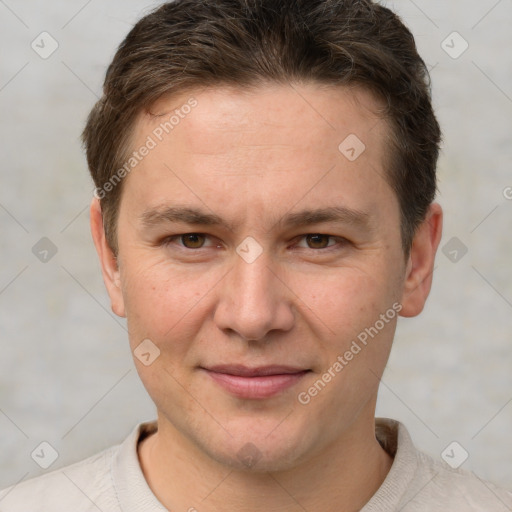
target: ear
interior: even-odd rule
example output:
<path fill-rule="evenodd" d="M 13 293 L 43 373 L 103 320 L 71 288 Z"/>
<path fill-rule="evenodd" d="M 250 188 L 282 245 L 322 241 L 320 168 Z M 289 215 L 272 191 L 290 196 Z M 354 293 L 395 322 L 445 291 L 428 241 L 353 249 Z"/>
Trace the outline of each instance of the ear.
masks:
<path fill-rule="evenodd" d="M 103 224 L 103 219 L 100 202 L 95 196 L 92 200 L 90 208 L 90 223 L 92 236 L 99 258 L 104 282 L 110 298 L 112 311 L 117 315 L 121 317 L 125 317 L 124 301 L 121 289 L 120 273 L 117 260 L 106 239 Z"/>
<path fill-rule="evenodd" d="M 399 314 L 404 317 L 414 317 L 421 313 L 431 289 L 433 269 L 436 252 L 440 242 L 442 234 L 443 211 L 440 205 L 433 202 L 430 206 L 425 219 L 418 228 L 414 237 L 408 261 L 407 266 L 401 303 L 403 307 Z"/>

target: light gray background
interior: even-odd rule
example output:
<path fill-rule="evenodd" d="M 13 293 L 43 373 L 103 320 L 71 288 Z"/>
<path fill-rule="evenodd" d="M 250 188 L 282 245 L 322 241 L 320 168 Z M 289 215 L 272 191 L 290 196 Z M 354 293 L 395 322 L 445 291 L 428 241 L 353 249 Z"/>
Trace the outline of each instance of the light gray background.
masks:
<path fill-rule="evenodd" d="M 0 225 L 0 488 L 45 472 L 31 459 L 31 453 L 43 440 L 55 447 L 60 455 L 50 470 L 81 459 L 123 439 L 137 422 L 155 418 L 155 409 L 138 379 L 130 353 L 124 321 L 112 316 L 89 231 L 88 207 L 93 188 L 78 139 L 86 117 L 100 93 L 105 70 L 119 44 L 135 21 L 157 3 L 143 0 L 83 0 L 47 2 L 0 0 L 0 128 L 1 152 Z M 469 2 L 462 0 L 397 0 L 386 4 L 398 11 L 414 33 L 420 52 L 432 70 L 434 101 L 444 132 L 444 150 L 439 166 L 440 193 L 438 199 L 446 211 L 442 248 L 455 236 L 469 249 L 456 263 L 439 251 L 432 292 L 422 316 L 412 319 L 400 319 L 395 344 L 381 388 L 377 414 L 405 421 L 417 446 L 437 458 L 448 444 L 456 439 L 470 454 L 463 466 L 505 487 L 512 488 L 512 239 L 512 203 L 502 192 L 511 185 L 512 81 L 511 53 L 512 0 Z M 30 46 L 41 31 L 47 31 L 60 43 L 57 51 L 44 61 Z M 455 30 L 470 44 L 466 52 L 453 60 L 440 45 Z M 40 238 L 47 237 L 57 246 L 58 253 L 44 264 L 31 251 Z M 452 38 L 447 42 L 457 50 L 461 44 Z"/>

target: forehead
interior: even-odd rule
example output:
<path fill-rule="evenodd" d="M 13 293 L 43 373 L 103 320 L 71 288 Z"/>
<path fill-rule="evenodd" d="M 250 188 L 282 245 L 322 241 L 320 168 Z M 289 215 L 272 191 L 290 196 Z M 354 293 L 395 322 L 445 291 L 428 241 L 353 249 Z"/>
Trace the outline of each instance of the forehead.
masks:
<path fill-rule="evenodd" d="M 388 124 L 375 114 L 381 105 L 373 96 L 363 90 L 320 86 L 316 84 L 288 85 L 266 85 L 246 90 L 229 87 L 221 87 L 189 91 L 176 95 L 162 98 L 152 105 L 150 114 L 140 115 L 135 126 L 132 149 L 136 151 L 151 142 L 151 148 L 128 176 L 127 192 L 137 204 L 155 206 L 186 196 L 188 202 L 211 204 L 220 208 L 251 203 L 257 212 L 277 207 L 276 199 L 288 210 L 298 201 L 313 204 L 323 203 L 328 196 L 349 206 L 351 202 L 365 203 L 369 210 L 376 210 L 376 196 L 391 192 L 385 176 L 385 161 Z"/>
<path fill-rule="evenodd" d="M 280 142 L 288 143 L 292 140 L 295 147 L 301 144 L 305 150 L 318 148 L 351 134 L 356 134 L 372 149 L 378 150 L 381 136 L 387 129 L 387 125 L 376 113 L 381 107 L 380 102 L 370 93 L 360 88 L 336 87 L 312 83 L 298 85 L 288 84 L 270 84 L 243 89 L 231 86 L 213 87 L 160 98 L 151 106 L 149 115 L 141 114 L 136 123 L 135 136 L 138 140 L 155 131 L 169 142 L 178 136 L 190 151 L 210 149 L 216 153 L 244 142 L 254 147 L 267 143 L 266 150 Z"/>

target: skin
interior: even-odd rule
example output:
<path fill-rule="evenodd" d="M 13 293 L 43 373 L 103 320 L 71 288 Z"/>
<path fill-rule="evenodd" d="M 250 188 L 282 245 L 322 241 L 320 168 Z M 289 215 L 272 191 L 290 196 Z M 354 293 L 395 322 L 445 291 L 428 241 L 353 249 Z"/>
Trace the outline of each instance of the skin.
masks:
<path fill-rule="evenodd" d="M 434 202 L 416 235 L 407 260 L 401 249 L 399 208 L 396 196 L 383 176 L 388 125 L 373 114 L 380 104 L 365 91 L 304 84 L 299 85 L 267 85 L 244 91 L 225 87 L 211 88 L 157 101 L 152 113 L 169 113 L 193 96 L 199 104 L 125 178 L 118 220 L 119 253 L 116 260 L 105 239 L 99 202 L 94 198 L 91 205 L 91 228 L 114 313 L 127 318 L 132 351 L 147 337 L 160 349 L 160 356 L 148 367 L 133 357 L 141 379 L 158 410 L 158 431 L 139 445 L 139 459 L 150 488 L 166 508 L 174 510 L 247 511 L 359 510 L 381 486 L 393 461 L 376 440 L 374 416 L 378 387 L 391 347 L 398 317 L 389 322 L 306 406 L 298 402 L 297 395 L 311 387 L 363 331 L 396 303 L 403 305 L 399 315 L 409 317 L 421 313 L 431 287 L 433 265 L 442 230 L 442 208 Z M 240 399 L 223 389 L 199 367 L 234 362 L 252 367 L 279 363 L 311 370 L 296 385 L 266 399 Z M 226 219 L 231 227 L 168 223 L 144 226 L 140 216 L 152 208 L 179 205 L 197 207 Z M 278 223 L 287 213 L 338 205 L 368 213 L 368 228 L 351 223 L 324 222 L 291 228 Z M 133 147 L 140 147 L 162 119 L 141 114 L 135 127 Z M 367 147 L 352 163 L 337 148 L 349 134 L 355 134 Z M 248 264 L 235 250 L 250 235 L 262 249 L 260 257 Z M 255 446 L 259 459 L 249 468 L 237 455 L 248 442 Z M 163 239 L 187 233 L 205 233 L 204 238 L 172 238 L 166 246 Z M 308 234 L 331 235 L 311 239 Z"/>

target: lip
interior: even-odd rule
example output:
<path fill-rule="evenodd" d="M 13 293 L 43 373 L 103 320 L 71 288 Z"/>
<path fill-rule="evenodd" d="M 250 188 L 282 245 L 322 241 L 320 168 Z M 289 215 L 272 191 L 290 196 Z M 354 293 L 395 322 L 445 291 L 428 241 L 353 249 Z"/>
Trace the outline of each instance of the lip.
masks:
<path fill-rule="evenodd" d="M 237 397 L 247 399 L 263 399 L 272 397 L 298 383 L 310 370 L 301 368 L 279 365 L 275 365 L 251 368 L 240 365 L 221 365 L 208 368 L 200 368 L 204 371 L 220 386 L 231 394 Z"/>

